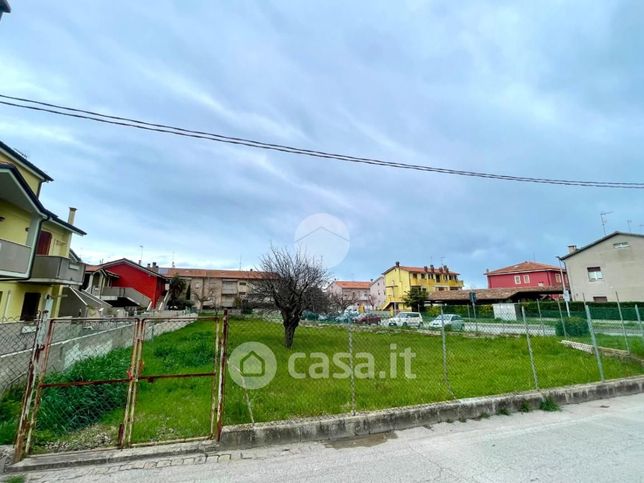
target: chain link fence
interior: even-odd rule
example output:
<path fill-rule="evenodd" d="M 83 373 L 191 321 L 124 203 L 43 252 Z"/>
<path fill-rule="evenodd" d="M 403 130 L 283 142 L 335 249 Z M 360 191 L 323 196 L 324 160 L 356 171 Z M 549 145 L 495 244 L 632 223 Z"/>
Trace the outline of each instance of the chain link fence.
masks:
<path fill-rule="evenodd" d="M 352 321 L 304 320 L 296 330 L 293 347 L 285 347 L 284 328 L 278 318 L 263 319 L 255 315 L 234 317 L 225 323 L 220 318 L 87 319 L 55 320 L 33 331 L 14 328 L 13 336 L 5 338 L 2 357 L 25 353 L 21 365 L 34 370 L 19 369 L 0 400 L 0 434 L 14 442 L 26 382 L 29 403 L 23 407 L 19 442 L 30 452 L 54 452 L 112 446 L 124 446 L 217 437 L 222 425 L 245 424 L 373 410 L 592 382 L 644 374 L 644 337 L 638 306 L 609 312 L 606 308 L 584 307 L 584 314 L 532 305 L 508 304 L 504 307 L 489 308 L 460 306 L 437 306 L 429 308 L 417 319 L 392 318 L 383 313 L 364 314 Z M 30 339 L 36 351 L 23 349 Z"/>

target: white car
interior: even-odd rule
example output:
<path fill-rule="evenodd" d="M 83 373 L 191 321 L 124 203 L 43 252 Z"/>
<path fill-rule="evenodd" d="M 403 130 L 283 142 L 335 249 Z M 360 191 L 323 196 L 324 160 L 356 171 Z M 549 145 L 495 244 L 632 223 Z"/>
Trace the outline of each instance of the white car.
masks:
<path fill-rule="evenodd" d="M 395 316 L 391 318 L 387 319 L 383 321 L 383 325 L 386 325 L 394 327 L 411 327 L 418 328 L 423 322 L 422 315 L 418 312 L 400 312 Z"/>
<path fill-rule="evenodd" d="M 453 314 L 444 314 L 436 317 L 427 324 L 425 325 L 432 329 L 440 329 L 444 323 L 444 325 L 446 330 L 464 330 L 464 321 L 459 315 Z"/>

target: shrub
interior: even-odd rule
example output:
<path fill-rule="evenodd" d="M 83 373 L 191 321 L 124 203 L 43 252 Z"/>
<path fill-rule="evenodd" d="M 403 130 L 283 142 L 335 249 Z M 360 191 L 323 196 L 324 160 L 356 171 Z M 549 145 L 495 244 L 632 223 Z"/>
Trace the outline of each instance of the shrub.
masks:
<path fill-rule="evenodd" d="M 559 411 L 560 409 L 559 405 L 552 399 L 552 398 L 548 397 L 542 400 L 540 404 L 540 408 L 542 411 L 546 411 L 550 412 Z"/>
<path fill-rule="evenodd" d="M 8 445 L 14 443 L 21 409 L 21 401 L 24 388 L 18 386 L 14 386 L 5 393 L 0 400 L 0 445 Z"/>
<path fill-rule="evenodd" d="M 587 322 L 584 318 L 580 317 L 573 317 L 562 320 L 558 320 L 555 326 L 555 331 L 557 336 L 565 336 L 579 337 L 588 335 L 589 331 Z M 564 323 L 565 325 L 565 333 L 564 330 Z"/>

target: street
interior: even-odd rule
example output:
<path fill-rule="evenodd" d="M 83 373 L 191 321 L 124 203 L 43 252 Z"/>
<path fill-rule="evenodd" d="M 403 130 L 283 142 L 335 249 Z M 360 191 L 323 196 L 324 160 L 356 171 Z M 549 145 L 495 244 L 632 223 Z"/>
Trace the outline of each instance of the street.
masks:
<path fill-rule="evenodd" d="M 560 412 L 538 411 L 495 416 L 477 421 L 447 423 L 332 443 L 307 443 L 229 452 L 216 455 L 156 460 L 142 460 L 122 465 L 82 467 L 29 475 L 26 481 L 49 481 L 71 479 L 86 481 L 178 482 L 183 481 L 445 481 L 612 481 L 627 482 L 644 481 L 644 394 L 563 406 Z"/>

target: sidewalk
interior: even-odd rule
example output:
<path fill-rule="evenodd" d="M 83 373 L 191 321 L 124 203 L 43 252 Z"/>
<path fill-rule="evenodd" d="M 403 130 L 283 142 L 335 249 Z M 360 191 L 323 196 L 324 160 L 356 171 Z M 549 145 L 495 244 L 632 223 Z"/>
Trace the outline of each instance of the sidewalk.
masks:
<path fill-rule="evenodd" d="M 37 482 L 66 480 L 91 481 L 173 482 L 186 481 L 265 481 L 278 479 L 282 481 L 347 481 L 352 480 L 425 481 L 429 480 L 448 481 L 640 481 L 644 468 L 641 457 L 644 452 L 644 394 L 635 395 L 564 406 L 560 412 L 535 411 L 466 422 L 446 423 L 348 440 L 323 443 L 303 443 L 205 455 L 146 459 L 123 464 L 90 466 L 55 471 L 27 474 L 24 480 Z"/>

